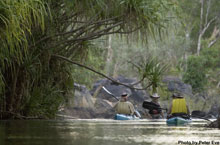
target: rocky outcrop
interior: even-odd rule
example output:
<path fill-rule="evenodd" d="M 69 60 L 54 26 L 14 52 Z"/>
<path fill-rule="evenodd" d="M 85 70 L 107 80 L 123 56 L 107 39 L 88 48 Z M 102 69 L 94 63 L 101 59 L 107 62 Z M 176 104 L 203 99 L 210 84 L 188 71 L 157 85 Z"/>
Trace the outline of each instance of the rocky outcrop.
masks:
<path fill-rule="evenodd" d="M 112 93 L 119 99 L 120 99 L 120 97 L 123 92 L 128 92 L 129 96 L 128 100 L 134 104 L 136 109 L 141 112 L 144 112 L 144 109 L 142 108 L 142 104 L 144 100 L 149 99 L 149 94 L 142 90 L 134 90 L 121 85 L 116 84 L 106 79 L 104 79 L 96 82 L 91 90 L 89 91 L 85 86 L 77 84 L 74 84 L 75 88 L 75 93 L 73 99 L 70 100 L 69 103 L 68 107 L 65 108 L 59 113 L 63 115 L 73 116 L 79 118 L 113 118 L 115 113 L 113 106 L 118 100 L 110 95 L 106 91 L 102 89 L 102 86 L 106 86 L 105 87 L 108 91 Z M 123 83 L 130 84 L 131 84 L 137 81 L 136 79 L 129 79 L 121 76 L 115 79 Z M 134 86 L 137 87 L 142 87 L 140 86 Z"/>
<path fill-rule="evenodd" d="M 219 109 L 217 108 L 220 108 L 219 104 L 218 103 L 214 103 L 211 107 L 207 114 L 208 114 L 210 118 L 217 118 L 219 113 Z"/>
<path fill-rule="evenodd" d="M 94 105 L 94 100 L 91 95 L 88 89 L 83 85 L 81 85 L 74 83 L 74 97 L 69 97 L 67 102 L 68 102 L 64 108 L 58 112 L 58 115 L 63 117 L 70 116 L 76 118 L 81 118 L 86 119 L 95 118 L 96 116 L 96 111 Z"/>
<path fill-rule="evenodd" d="M 104 79 L 96 82 L 90 92 L 93 97 L 97 99 L 98 102 L 94 103 L 96 104 L 95 106 L 97 110 L 105 110 L 106 117 L 113 116 L 114 116 L 115 112 L 113 110 L 112 112 L 112 107 L 113 106 L 109 107 L 109 104 L 113 105 L 114 104 L 119 100 L 116 99 L 120 99 L 121 94 L 124 92 L 128 93 L 129 95 L 129 96 L 128 100 L 134 104 L 136 109 L 140 112 L 144 112 L 143 107 L 142 109 L 142 104 L 144 100 L 149 99 L 149 94 L 146 92 L 142 90 L 137 90 L 131 89 L 127 87 L 113 83 L 111 81 Z M 120 76 L 117 78 L 116 79 L 121 82 L 129 85 L 137 81 L 136 79 L 130 79 Z M 102 86 L 103 86 L 110 92 L 115 95 L 116 98 L 113 97 L 107 92 L 103 89 L 102 90 Z M 138 86 L 134 86 L 137 87 L 141 87 L 140 85 Z"/>
<path fill-rule="evenodd" d="M 93 100 L 91 95 L 89 91 L 86 87 L 87 86 L 76 84 L 75 82 L 74 86 L 75 90 L 74 97 L 72 104 L 72 106 L 80 108 L 87 108 L 89 109 L 94 108 L 94 100 Z"/>
<path fill-rule="evenodd" d="M 97 98 L 94 105 L 95 106 L 96 118 L 112 118 L 114 117 L 115 111 L 112 106 L 113 106 L 112 102 L 104 99 Z"/>
<path fill-rule="evenodd" d="M 217 108 L 220 108 L 220 106 L 216 103 L 214 103 L 209 110 L 210 111 L 204 112 L 205 111 L 196 110 L 192 111 L 191 115 L 194 116 L 201 117 L 209 119 L 217 119 L 219 115 L 219 109 Z"/>
<path fill-rule="evenodd" d="M 140 112 L 142 116 L 147 112 L 142 106 L 143 100 L 150 100 L 149 95 L 146 91 L 140 90 L 136 90 L 120 85 L 114 83 L 106 79 L 102 79 L 95 82 L 91 90 L 88 90 L 84 85 L 74 84 L 74 97 L 70 97 L 66 108 L 59 112 L 63 115 L 67 115 L 73 116 L 77 118 L 113 118 L 115 113 L 113 106 L 117 101 L 120 97 L 123 92 L 128 92 L 129 96 L 128 100 L 134 104 L 136 109 Z M 179 78 L 171 76 L 163 78 L 163 82 L 167 85 L 168 90 L 172 92 L 174 91 L 178 91 L 184 94 L 189 97 L 198 97 L 192 95 L 192 90 L 191 86 L 184 83 Z M 217 109 L 220 105 L 214 104 L 208 112 L 203 112 L 198 110 L 192 112 L 193 115 L 208 118 L 215 118 L 219 115 Z M 132 78 L 127 78 L 120 76 L 116 80 L 129 85 L 137 81 L 136 79 Z M 103 85 L 106 89 L 117 97 L 117 99 L 108 94 L 102 87 Z M 163 108 L 167 108 L 168 103 L 165 99 L 161 104 Z M 141 87 L 140 85 L 134 87 Z"/>
<path fill-rule="evenodd" d="M 213 128 L 219 128 L 220 130 L 220 106 L 218 109 L 218 113 L 219 111 L 218 117 L 216 121 L 212 122 L 208 125 L 208 127 Z"/>
<path fill-rule="evenodd" d="M 167 76 L 163 79 L 163 83 L 165 83 L 167 85 L 168 91 L 172 92 L 177 91 L 188 96 L 193 96 L 192 92 L 192 88 L 191 85 L 183 83 L 183 82 L 180 78 L 173 76 Z"/>
<path fill-rule="evenodd" d="M 191 115 L 197 117 L 204 117 L 205 118 L 207 114 L 206 112 L 198 110 L 193 110 L 195 111 L 192 111 Z"/>

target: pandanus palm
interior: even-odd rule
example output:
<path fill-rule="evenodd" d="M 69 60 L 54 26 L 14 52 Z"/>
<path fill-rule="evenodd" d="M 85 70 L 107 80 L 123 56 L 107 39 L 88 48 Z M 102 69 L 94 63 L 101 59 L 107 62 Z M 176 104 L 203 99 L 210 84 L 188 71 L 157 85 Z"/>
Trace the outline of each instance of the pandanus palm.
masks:
<path fill-rule="evenodd" d="M 5 111 L 9 111 L 16 112 L 21 104 L 21 100 L 23 100 L 22 95 L 24 84 L 25 79 L 29 79 L 25 75 L 24 69 L 20 69 L 27 58 L 30 51 L 28 48 L 28 40 L 32 34 L 31 30 L 34 26 L 38 25 L 43 32 L 44 28 L 44 16 L 46 13 L 46 8 L 43 2 L 39 0 L 18 0 L 20 1 L 14 0 L 1 0 L 0 3 L 0 63 L 0 97 L 1 95 L 0 103 L 1 109 L 0 107 L 1 112 Z M 23 73 L 23 78 L 19 75 Z"/>
<path fill-rule="evenodd" d="M 151 85 L 152 89 L 152 92 L 155 93 L 157 92 L 157 89 L 160 85 L 163 74 L 165 73 L 167 69 L 167 65 L 159 61 L 155 58 L 150 58 L 140 61 L 138 65 L 135 65 L 135 66 L 138 70 L 140 75 L 142 78 L 142 80 L 146 79 L 147 83 Z"/>

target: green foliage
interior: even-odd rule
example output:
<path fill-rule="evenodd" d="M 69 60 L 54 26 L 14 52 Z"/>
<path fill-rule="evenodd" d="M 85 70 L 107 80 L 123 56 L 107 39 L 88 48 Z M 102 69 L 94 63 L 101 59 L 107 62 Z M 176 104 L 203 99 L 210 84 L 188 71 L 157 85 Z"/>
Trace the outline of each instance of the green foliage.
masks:
<path fill-rule="evenodd" d="M 120 26 L 115 28 L 116 29 L 120 28 L 120 32 L 128 32 L 134 29 L 140 28 L 135 33 L 136 37 L 145 36 L 140 38 L 145 41 L 148 37 L 148 34 L 152 34 L 155 35 L 156 33 L 160 34 L 161 30 L 167 22 L 167 14 L 171 9 L 175 7 L 175 2 L 168 0 L 158 0 L 156 1 L 148 0 L 96 0 L 68 0 L 68 6 L 76 12 L 81 13 L 78 19 L 86 20 L 91 18 L 95 20 L 107 20 L 110 18 L 115 21 L 119 23 L 109 23 L 114 24 L 122 23 Z"/>
<path fill-rule="evenodd" d="M 144 36 L 151 34 L 159 33 L 167 19 L 163 18 L 172 6 L 173 8 L 173 3 L 168 0 L 160 0 L 156 1 L 148 0 L 143 0 L 139 1 L 133 0 L 68 0 L 18 0 L 2 0 L 0 3 L 0 61 L 0 108 L 0 118 L 10 118 L 12 114 L 18 114 L 32 116 L 50 117 L 54 115 L 57 110 L 58 106 L 66 100 L 66 96 L 73 87 L 73 82 L 86 83 L 87 85 L 91 83 L 95 77 L 90 73 L 80 70 L 78 67 L 72 66 L 53 57 L 53 54 L 59 54 L 75 61 L 79 61 L 84 64 L 102 70 L 103 51 L 96 46 L 92 44 L 93 40 L 113 33 L 126 34 L 140 28 L 136 31 L 137 37 Z M 152 81 L 157 79 L 157 77 L 152 77 Z"/>
<path fill-rule="evenodd" d="M 168 101 L 166 100 L 172 101 L 171 98 L 172 98 L 171 95 L 172 97 L 172 92 L 171 92 L 168 90 L 166 85 L 161 85 L 160 88 L 159 86 L 157 90 L 160 97 L 160 100 L 163 101 Z"/>
<path fill-rule="evenodd" d="M 145 84 L 151 84 L 153 93 L 157 92 L 157 89 L 160 85 L 162 78 L 163 75 L 167 69 L 167 65 L 162 63 L 155 58 L 147 58 L 147 59 L 143 61 L 139 61 L 139 64 L 137 65 L 134 64 L 135 67 L 137 68 L 142 79 L 144 79 L 146 78 L 147 83 Z"/>
<path fill-rule="evenodd" d="M 205 59 L 205 65 L 207 68 L 216 69 L 220 67 L 220 50 L 218 46 L 217 47 L 207 48 L 207 47 L 203 49 L 202 50 L 200 55 Z"/>
<path fill-rule="evenodd" d="M 64 101 L 63 95 L 60 89 L 59 91 L 59 88 L 56 88 L 47 84 L 44 85 L 39 87 L 34 87 L 30 95 L 30 99 L 25 106 L 25 107 L 23 110 L 25 111 L 25 115 L 30 116 L 37 116 L 45 118 L 51 118 L 55 117 L 57 111 L 59 107 L 61 102 L 65 102 Z"/>
<path fill-rule="evenodd" d="M 1 0 L 0 3 L 0 38 L 1 36 L 0 43 L 1 43 L 0 52 L 1 56 L 5 58 L 0 60 L 1 66 L 4 67 L 5 65 L 9 65 L 13 66 L 13 60 L 16 59 L 16 63 L 20 64 L 23 60 L 26 55 L 28 42 L 27 41 L 27 34 L 31 34 L 31 29 L 36 25 L 40 26 L 42 31 L 44 31 L 45 27 L 44 22 L 44 16 L 47 15 L 45 4 L 40 0 L 28 0 L 30 1 L 22 0 L 17 1 L 11 0 Z"/>
<path fill-rule="evenodd" d="M 87 43 L 84 50 L 84 53 L 78 54 L 74 59 L 75 61 L 79 61 L 80 63 L 90 67 L 96 70 L 100 70 L 100 72 L 102 72 L 104 71 L 100 69 L 104 66 L 104 59 L 102 55 L 103 51 L 101 48 L 99 48 L 93 44 Z M 86 70 L 86 69 L 78 67 L 79 66 L 73 66 L 71 70 L 72 77 L 74 78 L 74 82 L 81 84 L 83 84 L 87 86 L 87 87 L 91 87 L 94 81 L 98 79 L 100 76 L 97 75 L 92 72 Z"/>
<path fill-rule="evenodd" d="M 207 82 L 206 73 L 207 71 L 205 67 L 204 68 L 205 61 L 203 57 L 199 56 L 190 56 L 187 61 L 187 68 L 185 73 L 184 71 L 183 78 L 184 82 L 190 84 L 195 92 L 198 92 L 203 91 L 205 86 Z"/>
<path fill-rule="evenodd" d="M 32 90 L 33 85 L 37 85 L 40 81 L 42 73 L 42 69 L 41 67 L 44 59 L 42 59 L 41 52 L 35 53 L 36 49 L 34 50 L 29 47 L 28 40 L 31 39 L 31 35 L 33 34 L 32 29 L 37 28 L 39 32 L 43 33 L 45 29 L 45 17 L 48 16 L 47 7 L 44 1 L 38 0 L 28 0 L 30 1 L 22 0 L 17 1 L 11 0 L 2 0 L 0 3 L 0 44 L 1 42 L 0 51 L 0 97 L 1 95 L 0 104 L 0 111 L 4 114 L 4 112 L 19 113 L 24 112 L 23 107 L 25 106 L 25 102 Z M 2 115 L 1 117 L 7 117 L 7 115 Z"/>

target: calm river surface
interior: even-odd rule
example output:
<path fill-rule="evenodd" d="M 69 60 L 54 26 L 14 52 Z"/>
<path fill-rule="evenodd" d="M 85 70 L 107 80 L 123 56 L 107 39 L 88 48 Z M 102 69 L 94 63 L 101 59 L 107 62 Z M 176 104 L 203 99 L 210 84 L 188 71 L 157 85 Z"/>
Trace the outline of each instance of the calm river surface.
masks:
<path fill-rule="evenodd" d="M 0 145 L 158 145 L 191 144 L 196 144 L 196 142 L 203 144 L 211 144 L 213 143 L 220 144 L 220 130 L 216 129 L 211 129 L 203 127 L 208 121 L 194 120 L 191 125 L 187 126 L 177 127 L 171 127 L 167 126 L 165 120 L 158 120 L 156 121 L 152 120 L 130 121 L 118 121 L 107 119 L 90 119 L 86 120 L 80 119 L 73 119 L 68 120 L 20 120 L 4 121 L 0 121 Z"/>

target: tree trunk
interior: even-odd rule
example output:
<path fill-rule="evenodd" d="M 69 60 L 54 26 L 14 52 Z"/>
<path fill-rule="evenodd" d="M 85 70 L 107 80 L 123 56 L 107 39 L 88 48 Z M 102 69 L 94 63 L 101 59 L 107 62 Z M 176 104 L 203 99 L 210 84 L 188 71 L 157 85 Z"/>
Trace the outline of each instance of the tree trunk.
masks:
<path fill-rule="evenodd" d="M 199 56 L 201 48 L 201 42 L 202 34 L 200 33 L 199 35 L 197 47 L 197 55 Z"/>
<path fill-rule="evenodd" d="M 108 37 L 107 35 L 108 40 L 107 41 L 107 50 L 106 65 L 106 74 L 109 76 L 111 76 L 112 71 L 111 70 L 111 65 L 113 56 L 113 52 L 112 45 L 111 46 L 112 38 L 110 34 Z"/>
<path fill-rule="evenodd" d="M 202 36 L 203 22 L 203 12 L 204 4 L 204 0 L 200 0 L 201 4 L 200 15 L 200 28 L 198 40 L 197 47 L 197 55 L 199 55 L 201 47 L 201 40 Z"/>
<path fill-rule="evenodd" d="M 204 0 L 201 0 L 201 5 L 200 20 L 200 28 L 198 40 L 197 47 L 197 55 L 201 54 L 200 53 L 201 47 L 201 41 L 204 34 L 209 27 L 211 23 L 215 21 L 217 18 L 217 16 L 216 16 L 210 20 L 208 22 L 208 18 L 210 6 L 210 1 L 211 0 L 207 1 L 207 8 L 205 18 L 203 18 L 204 16 L 203 17 L 204 13 L 203 15 L 204 4 Z M 203 24 L 203 19 L 205 19 L 205 24 Z"/>
<path fill-rule="evenodd" d="M 218 113 L 218 119 L 217 120 L 218 124 L 218 128 L 220 128 L 220 108 L 219 106 Z"/>
<path fill-rule="evenodd" d="M 114 66 L 113 74 L 113 78 L 117 77 L 118 73 L 117 75 L 118 71 L 119 66 L 120 68 L 119 62 L 116 62 Z"/>
<path fill-rule="evenodd" d="M 220 36 L 220 30 L 215 26 L 212 34 L 210 38 L 209 37 L 210 41 L 208 45 L 208 48 L 212 47 L 212 45 L 213 45 L 219 40 Z"/>

